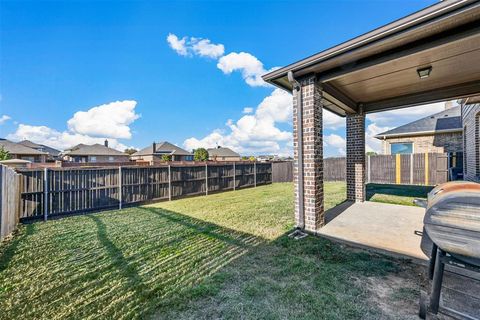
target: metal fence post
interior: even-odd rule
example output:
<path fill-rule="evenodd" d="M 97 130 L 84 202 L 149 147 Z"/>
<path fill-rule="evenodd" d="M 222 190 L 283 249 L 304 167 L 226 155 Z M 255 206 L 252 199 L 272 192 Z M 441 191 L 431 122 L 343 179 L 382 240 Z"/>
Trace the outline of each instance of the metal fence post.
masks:
<path fill-rule="evenodd" d="M 235 162 L 233 162 L 233 189 L 235 192 L 236 188 L 236 169 Z"/>
<path fill-rule="evenodd" d="M 256 187 L 257 182 L 256 175 L 257 177 L 256 166 L 256 160 L 254 163 L 254 187 Z"/>
<path fill-rule="evenodd" d="M 168 198 L 170 202 L 171 200 L 172 193 L 171 190 L 171 165 L 168 165 Z"/>
<path fill-rule="evenodd" d="M 48 187 L 49 189 L 48 180 L 48 168 L 44 168 L 44 186 L 43 184 L 44 192 L 44 221 L 47 221 L 48 217 Z"/>
<path fill-rule="evenodd" d="M 208 163 L 206 163 L 205 166 L 205 192 L 207 196 L 208 194 Z"/>
<path fill-rule="evenodd" d="M 120 165 L 119 168 L 118 184 L 119 188 L 119 210 L 122 210 L 122 169 Z"/>

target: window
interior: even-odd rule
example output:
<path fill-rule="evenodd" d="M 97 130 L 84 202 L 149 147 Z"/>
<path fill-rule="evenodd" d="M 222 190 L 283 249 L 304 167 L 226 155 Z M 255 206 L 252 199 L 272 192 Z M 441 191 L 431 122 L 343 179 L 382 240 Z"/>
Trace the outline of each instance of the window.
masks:
<path fill-rule="evenodd" d="M 91 156 L 90 159 L 91 162 L 96 162 L 96 156 Z"/>
<path fill-rule="evenodd" d="M 399 154 L 408 154 L 413 153 L 413 143 L 392 143 L 391 146 L 391 153 L 392 155 Z"/>
<path fill-rule="evenodd" d="M 114 161 L 114 157 L 113 156 L 109 156 L 108 159 L 109 163 L 110 162 Z"/>

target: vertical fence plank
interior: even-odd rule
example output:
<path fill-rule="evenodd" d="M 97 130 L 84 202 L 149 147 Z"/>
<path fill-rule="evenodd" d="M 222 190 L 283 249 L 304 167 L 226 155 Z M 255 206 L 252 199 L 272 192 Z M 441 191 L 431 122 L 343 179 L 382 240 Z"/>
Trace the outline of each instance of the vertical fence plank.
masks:
<path fill-rule="evenodd" d="M 205 167 L 205 194 L 208 195 L 208 190 L 209 186 L 208 179 L 209 179 L 208 172 L 208 165 L 206 162 Z"/>
<path fill-rule="evenodd" d="M 48 185 L 48 168 L 44 168 L 43 191 L 44 198 L 43 201 L 43 211 L 44 221 L 47 221 L 48 217 L 48 193 L 49 189 Z"/>
<path fill-rule="evenodd" d="M 424 175 L 425 179 L 425 185 L 429 185 L 429 155 L 430 154 L 426 153 L 424 155 L 424 165 L 425 171 Z"/>
<path fill-rule="evenodd" d="M 122 168 L 120 165 L 118 168 L 118 198 L 119 210 L 122 210 Z"/>

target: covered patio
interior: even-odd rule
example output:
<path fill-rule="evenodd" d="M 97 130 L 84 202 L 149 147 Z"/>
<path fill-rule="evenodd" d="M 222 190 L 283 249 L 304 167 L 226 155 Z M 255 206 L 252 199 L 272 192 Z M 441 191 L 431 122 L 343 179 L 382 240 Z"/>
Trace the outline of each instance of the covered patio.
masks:
<path fill-rule="evenodd" d="M 378 227 L 377 238 L 385 237 L 395 223 L 392 219 L 374 219 L 379 210 L 394 210 L 377 208 L 372 204 L 353 205 L 325 227 L 327 217 L 324 211 L 323 170 L 323 135 L 322 112 L 324 108 L 346 118 L 347 200 L 359 203 L 365 202 L 365 116 L 371 113 L 472 96 L 480 93 L 480 2 L 471 0 L 455 1 L 450 0 L 439 3 L 353 39 L 264 75 L 264 80 L 293 94 L 294 177 L 295 187 L 295 218 L 298 229 L 317 234 L 339 236 L 340 230 L 334 226 L 347 219 L 360 220 L 357 228 L 371 231 Z M 396 219 L 407 219 L 410 223 L 420 224 L 423 217 L 400 216 L 400 209 L 396 209 L 399 214 Z M 362 214 L 364 218 L 370 218 L 370 224 L 359 218 Z M 384 243 L 391 243 L 393 248 L 394 242 L 384 238 Z"/>
<path fill-rule="evenodd" d="M 421 245 L 423 226 L 424 209 L 419 207 L 396 205 L 368 201 L 362 202 L 355 202 L 347 201 L 325 212 L 326 224 L 317 232 L 322 236 L 337 241 L 351 245 L 383 252 L 396 256 L 414 259 L 421 263 L 425 263 L 428 258 L 422 250 Z"/>

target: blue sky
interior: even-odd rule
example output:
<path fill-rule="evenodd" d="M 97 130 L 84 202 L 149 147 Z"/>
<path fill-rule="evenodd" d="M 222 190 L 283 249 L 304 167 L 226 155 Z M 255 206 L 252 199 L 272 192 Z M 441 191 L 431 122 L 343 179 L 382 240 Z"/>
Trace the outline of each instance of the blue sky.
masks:
<path fill-rule="evenodd" d="M 98 142 L 107 137 L 117 149 L 126 146 L 143 147 L 154 141 L 166 140 L 187 148 L 220 144 L 233 147 L 244 154 L 260 154 L 267 153 L 288 154 L 291 150 L 291 101 L 288 95 L 264 84 L 257 79 L 263 71 L 285 65 L 344 41 L 430 5 L 435 1 L 284 1 L 165 2 L 157 1 L 6 1 L 1 1 L 0 136 L 15 140 L 24 138 L 62 148 L 81 142 Z M 343 153 L 344 125 L 342 120 L 326 115 L 325 134 L 326 155 L 337 155 Z M 413 112 L 407 117 L 377 115 L 369 119 L 371 134 L 408 121 L 441 107 L 436 105 Z"/>

